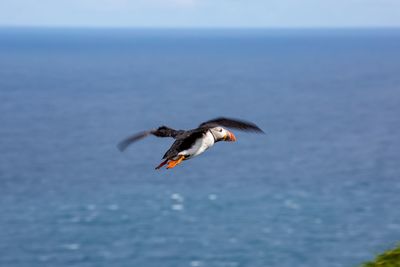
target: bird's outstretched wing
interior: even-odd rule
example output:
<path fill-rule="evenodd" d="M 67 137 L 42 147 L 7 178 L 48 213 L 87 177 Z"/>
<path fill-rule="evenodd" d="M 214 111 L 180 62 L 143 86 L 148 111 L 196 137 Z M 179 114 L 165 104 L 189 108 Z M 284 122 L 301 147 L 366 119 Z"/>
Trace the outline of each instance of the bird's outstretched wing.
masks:
<path fill-rule="evenodd" d="M 133 143 L 142 139 L 150 135 L 153 135 L 159 137 L 170 137 L 175 138 L 179 135 L 185 132 L 186 131 L 181 130 L 177 130 L 164 126 L 159 127 L 159 128 L 147 131 L 143 131 L 135 134 L 126 138 L 120 142 L 117 146 L 120 151 L 124 151 L 127 147 Z"/>
<path fill-rule="evenodd" d="M 253 132 L 264 133 L 264 131 L 262 130 L 255 124 L 254 123 L 236 119 L 221 117 L 220 117 L 201 123 L 198 128 L 211 128 L 219 126 L 235 129 L 243 131 Z"/>

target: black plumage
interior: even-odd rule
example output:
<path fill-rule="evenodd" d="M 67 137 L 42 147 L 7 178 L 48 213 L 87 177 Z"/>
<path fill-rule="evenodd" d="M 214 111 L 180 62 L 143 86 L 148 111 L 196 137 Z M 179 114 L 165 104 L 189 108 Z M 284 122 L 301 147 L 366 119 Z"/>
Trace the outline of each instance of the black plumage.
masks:
<path fill-rule="evenodd" d="M 193 131 L 188 131 L 177 138 L 168 151 L 164 154 L 163 159 L 167 159 L 174 158 L 181 151 L 188 149 L 193 146 L 193 145 L 198 139 L 203 137 L 206 132 L 206 130 L 197 130 L 197 129 Z"/>
<path fill-rule="evenodd" d="M 243 131 L 251 132 L 264 133 L 258 126 L 251 122 L 241 120 L 222 117 L 220 117 L 201 123 L 197 128 L 185 131 L 186 130 L 177 130 L 164 126 L 159 127 L 159 128 L 147 131 L 143 131 L 128 137 L 120 142 L 117 147 L 122 151 L 123 151 L 131 144 L 148 136 L 153 135 L 157 137 L 171 137 L 175 139 L 175 141 L 167 152 L 164 154 L 163 159 L 171 159 L 177 156 L 179 152 L 189 149 L 198 139 L 203 137 L 210 129 L 218 126 L 223 127 L 235 129 Z"/>
<path fill-rule="evenodd" d="M 177 130 L 164 126 L 162 126 L 157 129 L 152 130 L 148 131 L 144 131 L 140 132 L 128 137 L 121 141 L 118 145 L 118 147 L 120 151 L 124 151 L 129 145 L 146 137 L 150 135 L 153 135 L 157 137 L 169 137 L 176 138 L 177 136 L 182 134 L 186 132 L 187 131 L 181 130 Z"/>
<path fill-rule="evenodd" d="M 258 126 L 254 124 L 254 123 L 236 119 L 232 119 L 221 117 L 214 119 L 204 122 L 199 125 L 199 128 L 205 128 L 207 129 L 219 126 L 235 129 L 243 131 L 253 132 L 264 133 Z"/>

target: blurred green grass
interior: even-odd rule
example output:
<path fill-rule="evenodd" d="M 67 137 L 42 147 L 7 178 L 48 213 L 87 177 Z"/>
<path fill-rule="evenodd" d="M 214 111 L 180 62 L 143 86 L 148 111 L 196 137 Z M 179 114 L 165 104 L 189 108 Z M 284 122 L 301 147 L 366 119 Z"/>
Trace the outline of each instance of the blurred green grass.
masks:
<path fill-rule="evenodd" d="M 364 263 L 361 267 L 400 267 L 400 243 L 397 247 L 391 250 L 388 250 L 379 255 L 372 261 Z"/>

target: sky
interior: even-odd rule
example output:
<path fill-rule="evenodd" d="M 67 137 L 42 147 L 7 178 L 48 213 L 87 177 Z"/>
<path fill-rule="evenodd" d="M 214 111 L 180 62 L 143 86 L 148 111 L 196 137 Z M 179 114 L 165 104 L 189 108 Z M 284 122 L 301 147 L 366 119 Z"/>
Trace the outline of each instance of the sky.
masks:
<path fill-rule="evenodd" d="M 330 27 L 400 27 L 400 0 L 0 0 L 0 26 L 35 26 L 58 27 L 195 27 L 229 27 L 296 28 L 315 27 L 319 28 Z"/>

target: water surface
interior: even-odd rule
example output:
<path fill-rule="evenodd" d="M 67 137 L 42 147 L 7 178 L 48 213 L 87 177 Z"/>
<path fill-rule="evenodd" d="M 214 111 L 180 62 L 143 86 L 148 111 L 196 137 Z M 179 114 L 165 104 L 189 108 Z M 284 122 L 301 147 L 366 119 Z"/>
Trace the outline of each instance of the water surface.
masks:
<path fill-rule="evenodd" d="M 355 266 L 400 241 L 400 74 L 400 30 L 212 30 L 156 30 L 0 29 L 0 265 L 17 267 L 54 266 L 158 266 L 263 267 L 320 266 L 329 267 Z M 114 147 L 120 139 L 132 133 L 164 124 L 180 129 L 195 127 L 201 122 L 222 115 L 254 121 L 267 132 L 266 136 L 235 132 L 238 143 L 220 143 L 206 153 L 171 170 L 154 171 L 172 140 L 148 138 L 122 154 Z"/>

